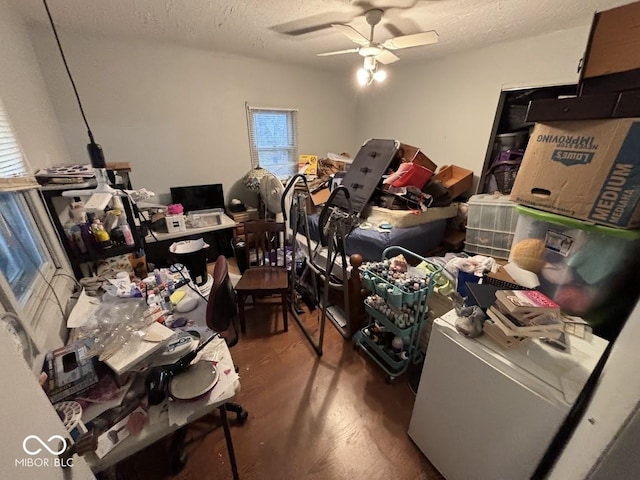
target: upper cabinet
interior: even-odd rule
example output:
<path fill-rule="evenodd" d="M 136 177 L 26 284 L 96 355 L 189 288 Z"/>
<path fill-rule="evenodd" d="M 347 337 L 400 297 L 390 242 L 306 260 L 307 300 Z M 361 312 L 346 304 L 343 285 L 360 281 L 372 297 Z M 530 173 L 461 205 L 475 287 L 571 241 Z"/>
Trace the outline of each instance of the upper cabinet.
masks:
<path fill-rule="evenodd" d="M 530 102 L 542 100 L 575 97 L 577 93 L 577 84 L 555 86 L 523 88 L 522 89 L 504 90 L 500 93 L 497 109 L 478 187 L 478 193 L 491 193 L 498 191 L 504 194 L 510 193 L 516 175 L 526 147 L 533 124 L 527 117 Z"/>

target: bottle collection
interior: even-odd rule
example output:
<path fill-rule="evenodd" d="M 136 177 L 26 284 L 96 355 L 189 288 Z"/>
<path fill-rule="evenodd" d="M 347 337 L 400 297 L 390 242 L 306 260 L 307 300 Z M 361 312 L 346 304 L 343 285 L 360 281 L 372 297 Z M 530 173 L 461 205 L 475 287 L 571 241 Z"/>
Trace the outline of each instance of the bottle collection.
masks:
<path fill-rule="evenodd" d="M 92 213 L 87 213 L 84 207 L 84 203 L 80 201 L 71 203 L 69 207 L 69 221 L 65 227 L 67 239 L 72 253 L 78 255 L 107 250 L 116 245 L 134 246 L 135 243 L 132 232 L 121 206 L 122 202 L 118 197 L 114 197 L 110 207 L 103 216 Z"/>
<path fill-rule="evenodd" d="M 363 334 L 367 336 L 371 341 L 377 345 L 392 359 L 397 362 L 408 360 L 410 337 L 400 337 L 395 335 L 391 332 L 386 332 L 384 326 L 377 323 L 373 323 L 368 327 L 363 330 Z"/>
<path fill-rule="evenodd" d="M 172 294 L 178 289 L 189 282 L 189 277 L 185 275 L 183 268 L 179 271 L 173 268 L 157 268 L 142 279 L 122 271 L 116 278 L 117 282 L 113 288 L 111 294 L 122 298 L 135 297 L 143 297 L 149 307 L 158 307 L 166 313 L 171 314 L 173 311 Z"/>
<path fill-rule="evenodd" d="M 402 255 L 389 259 L 378 262 L 371 262 L 364 265 L 365 271 L 369 272 L 394 286 L 398 287 L 404 292 L 408 293 L 417 292 L 427 287 L 427 282 L 425 278 L 414 274 L 409 273 L 406 261 Z"/>
<path fill-rule="evenodd" d="M 364 281 L 365 287 L 373 293 L 365 300 L 367 305 L 379 312 L 401 329 L 410 328 L 422 314 L 426 312 L 426 306 L 423 301 L 428 280 L 417 273 L 411 273 L 403 254 L 395 257 L 378 262 L 372 262 L 365 265 Z"/>
<path fill-rule="evenodd" d="M 363 287 L 371 292 L 364 302 L 365 310 L 369 317 L 368 324 L 356 332 L 353 337 L 355 345 L 368 354 L 388 375 L 390 382 L 406 371 L 410 364 L 419 362 L 423 355 L 421 344 L 422 332 L 428 310 L 428 295 L 441 268 L 424 258 L 401 247 L 393 246 L 384 250 L 382 261 L 363 264 L 362 273 Z"/>
<path fill-rule="evenodd" d="M 398 309 L 388 304 L 383 298 L 376 294 L 374 294 L 366 298 L 365 302 L 370 306 L 382 314 L 394 323 L 398 328 L 403 329 L 413 326 L 420 313 L 426 312 L 426 307 L 422 305 L 411 306 L 404 304 Z"/>

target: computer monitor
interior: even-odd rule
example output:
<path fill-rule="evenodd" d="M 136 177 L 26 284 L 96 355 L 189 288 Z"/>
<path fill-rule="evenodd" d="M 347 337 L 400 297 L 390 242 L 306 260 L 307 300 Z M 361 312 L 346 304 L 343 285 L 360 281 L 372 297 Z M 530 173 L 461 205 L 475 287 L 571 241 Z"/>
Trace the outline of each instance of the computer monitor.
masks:
<path fill-rule="evenodd" d="M 223 184 L 210 184 L 208 185 L 202 185 L 175 187 L 170 188 L 172 203 L 179 203 L 183 205 L 185 212 L 218 208 L 225 208 L 224 199 Z"/>

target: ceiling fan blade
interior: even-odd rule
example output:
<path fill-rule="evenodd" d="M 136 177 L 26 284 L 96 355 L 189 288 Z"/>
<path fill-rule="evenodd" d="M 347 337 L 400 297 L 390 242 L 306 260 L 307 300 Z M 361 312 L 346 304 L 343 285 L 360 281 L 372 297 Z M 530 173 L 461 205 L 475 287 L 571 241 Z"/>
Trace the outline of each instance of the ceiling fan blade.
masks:
<path fill-rule="evenodd" d="M 354 28 L 349 25 L 339 24 L 332 24 L 332 27 L 357 44 L 365 46 L 369 44 L 369 40 Z"/>
<path fill-rule="evenodd" d="M 357 48 L 351 48 L 353 49 L 348 49 L 344 50 L 327 52 L 317 54 L 317 56 L 328 56 L 344 54 L 349 53 L 357 53 L 359 49 Z"/>
<path fill-rule="evenodd" d="M 438 37 L 437 31 L 433 30 L 414 34 L 401 36 L 386 40 L 383 44 L 385 48 L 393 50 L 413 47 L 433 44 L 438 42 Z"/>
<path fill-rule="evenodd" d="M 381 53 L 376 56 L 375 55 L 376 62 L 377 61 L 383 64 L 390 64 L 400 60 L 395 54 L 387 50 L 383 50 Z"/>

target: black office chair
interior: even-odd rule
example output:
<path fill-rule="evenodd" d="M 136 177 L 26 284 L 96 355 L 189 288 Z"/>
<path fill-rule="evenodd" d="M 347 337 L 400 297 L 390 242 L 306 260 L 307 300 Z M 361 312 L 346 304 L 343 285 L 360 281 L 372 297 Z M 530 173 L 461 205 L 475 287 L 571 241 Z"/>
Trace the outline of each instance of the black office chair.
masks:
<path fill-rule="evenodd" d="M 206 322 L 208 327 L 215 332 L 221 333 L 229 348 L 233 347 L 238 341 L 239 337 L 236 321 L 238 314 L 235 292 L 228 273 L 228 265 L 225 257 L 221 255 L 216 259 L 213 275 L 213 284 L 209 296 L 206 313 Z M 227 418 L 227 410 L 235 412 L 238 424 L 242 425 L 248 417 L 248 413 L 240 404 L 228 402 L 218 407 L 223 427 L 234 480 L 238 478 L 237 466 Z M 187 428 L 183 427 L 174 435 L 171 449 L 172 453 L 171 464 L 172 473 L 177 474 L 186 464 L 186 453 L 184 448 L 188 445 L 185 441 Z M 233 332 L 233 336 L 230 337 L 224 334 Z M 188 443 L 203 437 L 201 436 Z"/>

